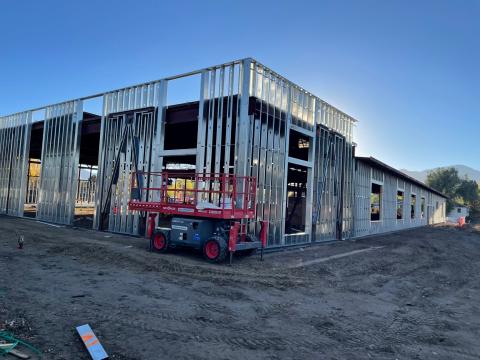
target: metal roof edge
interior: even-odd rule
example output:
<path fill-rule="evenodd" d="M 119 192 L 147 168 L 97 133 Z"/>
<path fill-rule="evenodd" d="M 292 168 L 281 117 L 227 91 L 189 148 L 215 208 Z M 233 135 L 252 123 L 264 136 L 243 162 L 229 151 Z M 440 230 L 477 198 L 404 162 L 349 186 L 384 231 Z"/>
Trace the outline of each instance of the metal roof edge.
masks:
<path fill-rule="evenodd" d="M 366 157 L 356 156 L 355 159 L 361 161 L 372 164 L 380 168 L 384 169 L 397 175 L 417 185 L 437 194 L 438 195 L 448 199 L 446 195 L 435 189 L 416 179 L 410 176 L 399 170 L 394 168 L 387 164 L 373 157 Z"/>

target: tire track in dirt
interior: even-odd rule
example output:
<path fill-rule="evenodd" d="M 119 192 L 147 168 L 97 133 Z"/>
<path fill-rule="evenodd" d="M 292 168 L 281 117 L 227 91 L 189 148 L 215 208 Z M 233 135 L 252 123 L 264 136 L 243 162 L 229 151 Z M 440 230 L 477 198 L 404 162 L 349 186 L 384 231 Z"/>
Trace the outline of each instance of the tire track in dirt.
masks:
<path fill-rule="evenodd" d="M 238 333 L 234 336 L 200 335 L 195 335 L 181 331 L 169 330 L 148 324 L 146 321 L 136 319 L 126 320 L 118 316 L 118 314 L 99 314 L 96 318 L 106 321 L 140 329 L 147 332 L 152 332 L 161 337 L 171 341 L 178 341 L 183 342 L 192 341 L 202 343 L 209 343 L 224 344 L 233 347 L 241 347 L 256 350 L 274 350 L 283 351 L 289 349 L 294 350 L 305 349 L 315 351 L 320 350 L 326 346 L 333 345 L 328 341 L 322 341 L 319 339 L 315 342 L 305 339 L 300 339 L 280 337 L 252 336 L 252 327 L 245 327 L 241 329 L 250 335 Z M 231 323 L 224 325 L 232 330 Z M 183 321 L 190 321 L 184 318 Z"/>
<path fill-rule="evenodd" d="M 190 324 L 194 323 L 200 326 L 210 325 L 231 330 L 238 332 L 238 331 L 248 333 L 252 332 L 252 326 L 250 325 L 235 324 L 234 323 L 243 319 L 233 314 L 228 314 L 228 321 L 210 318 L 208 314 L 195 316 L 182 316 L 171 312 L 167 312 L 156 309 L 156 311 L 139 309 L 134 310 L 136 316 L 144 316 L 165 321 L 171 321 Z M 287 309 L 291 307 L 293 303 L 281 303 L 277 304 L 273 304 L 269 306 L 260 307 L 261 313 L 260 317 L 264 318 L 268 318 L 275 314 L 282 313 Z M 115 309 L 109 313 L 109 317 L 116 318 L 121 318 L 125 311 Z"/>
<path fill-rule="evenodd" d="M 442 355 L 455 355 L 454 359 L 458 359 L 459 355 L 468 360 L 474 359 L 476 360 L 480 359 L 480 353 L 466 350 L 458 349 L 436 349 L 435 352 Z"/>
<path fill-rule="evenodd" d="M 71 256 L 77 258 L 83 262 L 99 262 L 106 265 L 112 266 L 119 265 L 132 267 L 142 272 L 158 272 L 166 275 L 181 276 L 185 276 L 191 279 L 213 282 L 219 285 L 241 284 L 247 286 L 279 289 L 284 290 L 308 285 L 306 278 L 294 278 L 290 274 L 254 273 L 238 269 L 230 270 L 225 266 L 217 265 L 218 269 L 208 267 L 203 264 L 187 264 L 173 261 L 165 257 L 158 259 L 156 263 L 152 263 L 152 259 L 144 258 L 144 254 L 140 254 L 141 258 L 134 258 L 138 253 L 130 255 L 126 255 L 120 252 L 116 249 L 107 249 L 104 247 L 98 247 L 93 253 L 90 247 L 79 244 L 74 247 L 55 246 L 47 250 L 47 253 L 63 256 Z M 87 258 L 84 254 L 88 254 Z"/>

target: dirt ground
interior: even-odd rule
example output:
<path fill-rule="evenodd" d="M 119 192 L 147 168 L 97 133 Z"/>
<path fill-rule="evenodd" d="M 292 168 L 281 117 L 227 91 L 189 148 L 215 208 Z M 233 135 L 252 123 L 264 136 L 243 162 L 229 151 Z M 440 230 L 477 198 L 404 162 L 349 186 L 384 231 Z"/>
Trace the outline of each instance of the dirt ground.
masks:
<path fill-rule="evenodd" d="M 43 359 L 90 359 L 75 331 L 75 326 L 89 323 L 112 359 L 480 359 L 480 228 L 429 227 L 387 235 L 268 254 L 263 263 L 256 257 L 237 259 L 233 267 L 206 264 L 197 254 L 179 251 L 165 255 L 149 253 L 144 239 L 48 225 L 31 220 L 0 217 L 0 327 L 31 343 L 44 353 Z M 16 230 L 25 236 L 24 250 L 17 249 Z"/>

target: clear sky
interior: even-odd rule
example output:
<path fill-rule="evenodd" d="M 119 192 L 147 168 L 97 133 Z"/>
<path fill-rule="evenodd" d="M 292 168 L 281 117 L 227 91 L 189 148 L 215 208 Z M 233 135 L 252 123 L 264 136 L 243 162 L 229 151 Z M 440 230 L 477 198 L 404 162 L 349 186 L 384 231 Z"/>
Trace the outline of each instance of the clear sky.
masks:
<path fill-rule="evenodd" d="M 450 164 L 464 164 L 480 170 L 480 0 L 428 0 L 282 1 L 142 1 L 102 0 L 90 1 L 37 1 L 3 0 L 0 5 L 0 114 L 6 114 L 159 78 L 243 57 L 253 57 L 359 120 L 355 135 L 359 155 L 372 155 L 396 167 L 417 170 Z"/>

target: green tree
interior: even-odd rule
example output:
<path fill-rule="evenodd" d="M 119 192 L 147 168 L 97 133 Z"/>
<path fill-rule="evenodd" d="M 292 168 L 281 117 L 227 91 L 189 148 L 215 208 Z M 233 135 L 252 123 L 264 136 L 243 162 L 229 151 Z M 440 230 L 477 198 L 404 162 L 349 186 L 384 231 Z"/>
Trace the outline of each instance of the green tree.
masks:
<path fill-rule="evenodd" d="M 458 192 L 461 182 L 461 180 L 458 175 L 458 172 L 455 168 L 452 167 L 448 168 L 443 168 L 432 171 L 428 174 L 426 182 L 427 185 L 443 193 L 448 197 L 447 204 L 447 213 L 450 212 L 454 205 Z"/>
<path fill-rule="evenodd" d="M 462 179 L 457 190 L 457 196 L 461 197 L 463 199 L 463 203 L 472 207 L 473 207 L 476 201 L 479 200 L 479 188 L 477 182 L 473 180 L 468 180 L 468 178 L 467 178 L 463 180 Z"/>
<path fill-rule="evenodd" d="M 473 202 L 471 206 L 471 215 L 480 219 L 480 182 L 478 182 L 477 185 L 477 199 L 474 201 Z"/>

